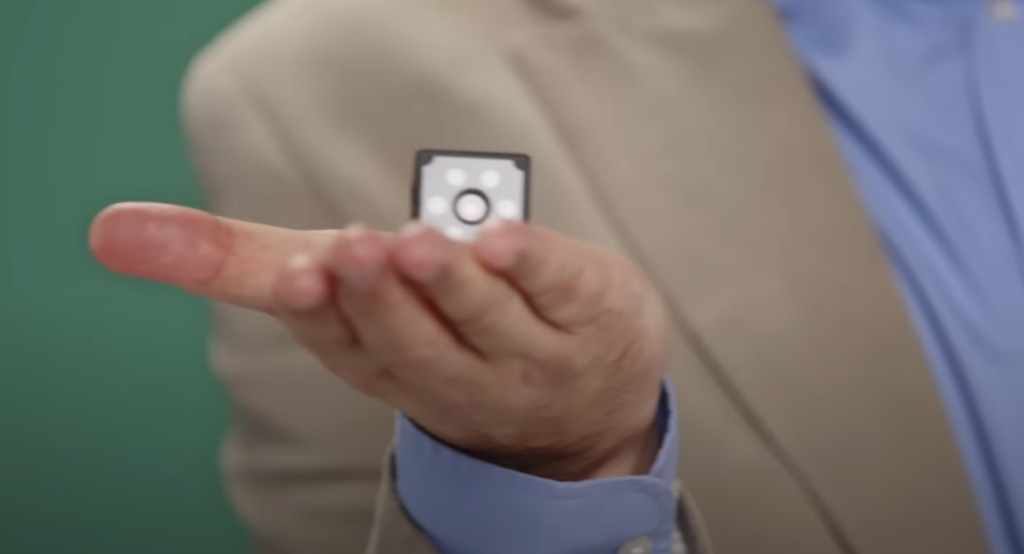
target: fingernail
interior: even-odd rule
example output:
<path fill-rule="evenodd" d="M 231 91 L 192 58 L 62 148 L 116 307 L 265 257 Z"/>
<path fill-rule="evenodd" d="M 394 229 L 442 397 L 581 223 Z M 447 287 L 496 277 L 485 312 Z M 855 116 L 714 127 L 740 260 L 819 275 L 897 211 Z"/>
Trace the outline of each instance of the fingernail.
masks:
<path fill-rule="evenodd" d="M 295 276 L 290 284 L 289 299 L 290 308 L 299 311 L 311 309 L 321 304 L 326 298 L 325 288 L 320 280 L 318 275 L 310 273 L 305 273 Z"/>
<path fill-rule="evenodd" d="M 404 273 L 411 279 L 420 283 L 427 283 L 433 281 L 439 273 L 441 265 L 432 260 L 422 260 L 416 259 L 408 261 L 403 266 Z"/>
<path fill-rule="evenodd" d="M 480 233 L 490 233 L 497 232 L 502 227 L 505 220 L 497 216 L 491 215 L 480 227 Z"/>
<path fill-rule="evenodd" d="M 504 270 L 511 268 L 517 261 L 521 251 L 521 242 L 519 238 L 519 233 L 508 232 L 511 222 L 497 218 L 490 218 L 482 227 L 481 232 L 477 239 L 477 253 L 487 265 L 495 269 Z"/>
<path fill-rule="evenodd" d="M 360 223 L 353 223 L 346 227 L 342 232 L 345 235 L 352 238 L 358 238 L 363 236 L 369 233 L 369 228 L 364 225 Z"/>
<path fill-rule="evenodd" d="M 400 236 L 405 237 L 411 237 L 418 234 L 423 231 L 426 230 L 426 226 L 422 223 L 418 221 L 413 221 L 406 224 L 400 233 Z"/>
<path fill-rule="evenodd" d="M 304 253 L 300 253 L 293 256 L 287 263 L 287 272 L 284 291 L 282 299 L 288 310 L 301 311 L 313 308 L 322 302 L 326 293 L 319 273 L 314 270 L 314 261 L 312 257 Z"/>
<path fill-rule="evenodd" d="M 421 283 L 426 283 L 434 280 L 439 273 L 446 253 L 447 241 L 442 235 L 436 233 L 432 235 L 426 234 L 428 227 L 422 224 L 416 223 L 409 225 L 402 233 L 405 240 L 397 252 L 397 260 L 403 275 L 414 281 Z"/>
<path fill-rule="evenodd" d="M 354 225 L 345 231 L 345 245 L 338 269 L 343 285 L 350 290 L 362 292 L 371 289 L 379 279 L 382 272 L 382 256 L 377 245 L 371 244 L 368 229 L 360 225 Z"/>

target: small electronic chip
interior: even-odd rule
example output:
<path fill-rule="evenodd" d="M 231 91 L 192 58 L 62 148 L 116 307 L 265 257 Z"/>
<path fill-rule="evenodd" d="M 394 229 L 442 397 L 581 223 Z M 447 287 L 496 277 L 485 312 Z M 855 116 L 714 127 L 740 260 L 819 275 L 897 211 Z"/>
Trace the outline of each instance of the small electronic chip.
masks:
<path fill-rule="evenodd" d="M 526 155 L 518 154 L 432 150 L 419 150 L 416 155 L 416 167 L 413 191 L 413 217 L 440 230 L 452 239 L 469 241 L 475 238 L 479 225 L 492 217 L 524 221 L 528 219 L 530 158 Z"/>

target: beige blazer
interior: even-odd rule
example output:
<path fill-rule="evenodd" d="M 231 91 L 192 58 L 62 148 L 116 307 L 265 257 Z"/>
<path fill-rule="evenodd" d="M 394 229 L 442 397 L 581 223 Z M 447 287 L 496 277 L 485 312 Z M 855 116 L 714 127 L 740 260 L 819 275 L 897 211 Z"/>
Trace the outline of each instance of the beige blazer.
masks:
<path fill-rule="evenodd" d="M 534 157 L 534 221 L 624 252 L 648 271 L 665 294 L 676 330 L 671 378 L 676 389 L 682 446 L 679 475 L 685 489 L 684 532 L 693 552 L 727 554 L 979 554 L 986 551 L 976 511 L 939 399 L 883 257 L 812 94 L 771 9 L 763 0 L 271 0 L 224 34 L 195 62 L 186 84 L 183 109 L 189 143 L 212 210 L 228 216 L 295 228 L 333 228 L 358 220 L 386 229 L 396 229 L 408 216 L 414 150 L 428 148 L 523 152 Z M 372 507 L 393 420 L 389 409 L 355 394 L 321 370 L 272 319 L 261 314 L 218 306 L 212 360 L 227 389 L 234 413 L 223 456 L 226 485 L 260 552 L 306 554 L 363 552 L 372 524 L 372 554 L 433 554 L 435 549 L 403 512 L 386 479 L 375 514 Z"/>

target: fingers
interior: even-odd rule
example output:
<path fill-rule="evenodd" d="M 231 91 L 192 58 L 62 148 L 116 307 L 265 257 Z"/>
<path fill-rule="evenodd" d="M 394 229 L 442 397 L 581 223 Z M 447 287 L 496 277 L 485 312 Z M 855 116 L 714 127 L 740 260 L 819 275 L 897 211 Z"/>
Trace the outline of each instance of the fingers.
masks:
<path fill-rule="evenodd" d="M 166 282 L 212 299 L 257 309 L 273 308 L 273 281 L 279 270 L 295 252 L 311 251 L 329 244 L 334 231 L 296 231 L 216 217 L 206 212 L 178 206 L 147 203 L 122 203 L 107 208 L 95 218 L 90 229 L 89 244 L 95 258 L 111 270 L 142 278 Z"/>
<path fill-rule="evenodd" d="M 273 314 L 287 324 L 299 341 L 319 354 L 325 355 L 339 348 L 348 350 L 356 346 L 354 334 L 332 298 L 331 278 L 321 260 L 307 254 L 296 254 L 276 279 L 273 292 L 275 303 Z"/>
<path fill-rule="evenodd" d="M 339 278 L 337 300 L 341 311 L 348 319 L 360 344 L 381 364 L 393 369 L 403 377 L 415 381 L 418 377 L 416 369 L 431 368 L 431 378 L 455 375 L 476 362 L 474 355 L 462 346 L 420 300 L 392 271 L 388 259 L 388 247 L 384 238 L 361 227 L 355 226 L 343 233 L 331 247 L 328 256 L 328 264 Z"/>
<path fill-rule="evenodd" d="M 475 254 L 483 265 L 507 278 L 524 296 L 537 313 L 557 327 L 570 330 L 592 324 L 598 319 L 621 311 L 633 301 L 622 285 L 623 264 L 608 253 L 586 244 L 568 238 L 546 229 L 508 220 L 494 220 L 483 226 L 474 246 Z"/>
<path fill-rule="evenodd" d="M 355 389 L 369 396 L 386 399 L 393 387 L 394 375 L 379 365 L 372 363 L 367 355 L 357 342 L 351 326 L 334 301 L 333 293 L 334 283 L 322 257 L 299 254 L 292 258 L 275 280 L 274 291 L 276 307 L 272 312 L 291 332 L 297 341 L 308 349 L 330 370 Z"/>
<path fill-rule="evenodd" d="M 433 228 L 416 223 L 407 227 L 393 253 L 393 263 L 402 276 L 415 283 L 461 337 L 486 357 L 542 351 L 555 337 L 555 330 L 536 316 L 517 291 L 504 280 L 483 268 L 473 256 L 469 246 L 449 240 Z"/>
<path fill-rule="evenodd" d="M 275 283 L 274 288 L 275 309 L 291 312 L 302 312 L 313 309 L 329 300 L 330 292 L 330 280 L 322 265 L 322 260 L 316 259 L 309 253 L 298 253 L 293 256 L 279 276 Z"/>

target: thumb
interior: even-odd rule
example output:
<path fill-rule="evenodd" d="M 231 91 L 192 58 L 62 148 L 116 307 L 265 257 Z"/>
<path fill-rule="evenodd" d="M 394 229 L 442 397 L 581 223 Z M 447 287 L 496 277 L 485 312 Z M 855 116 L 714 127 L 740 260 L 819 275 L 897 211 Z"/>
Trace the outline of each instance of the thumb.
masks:
<path fill-rule="evenodd" d="M 297 231 L 217 217 L 203 211 L 172 205 L 148 203 L 121 203 L 108 207 L 94 218 L 89 233 L 89 246 L 96 259 L 113 271 L 141 278 L 169 283 L 194 293 L 216 300 L 256 309 L 273 308 L 272 282 L 279 270 L 297 253 L 314 251 L 325 246 L 336 233 L 332 231 Z"/>

